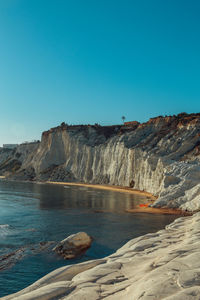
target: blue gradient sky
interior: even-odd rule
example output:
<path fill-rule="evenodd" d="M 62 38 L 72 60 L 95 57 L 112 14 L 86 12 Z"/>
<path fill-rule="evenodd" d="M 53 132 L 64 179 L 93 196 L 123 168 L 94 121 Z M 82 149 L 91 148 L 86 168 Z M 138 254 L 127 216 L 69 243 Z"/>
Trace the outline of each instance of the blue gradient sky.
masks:
<path fill-rule="evenodd" d="M 70 124 L 85 123 L 115 124 L 121 122 L 121 116 L 125 115 L 127 120 L 145 121 L 149 118 L 157 115 L 176 114 L 180 112 L 200 112 L 200 1 L 170 0 L 166 1 L 156 0 L 95 0 L 0 0 L 0 145 L 4 143 L 19 142 L 40 138 L 41 132 L 64 121 Z"/>

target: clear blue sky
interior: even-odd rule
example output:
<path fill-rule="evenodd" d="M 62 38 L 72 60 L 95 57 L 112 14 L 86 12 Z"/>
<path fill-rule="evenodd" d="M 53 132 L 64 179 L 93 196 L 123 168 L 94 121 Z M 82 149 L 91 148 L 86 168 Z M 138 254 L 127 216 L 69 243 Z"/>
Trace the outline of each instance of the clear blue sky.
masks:
<path fill-rule="evenodd" d="M 149 118 L 157 115 L 176 114 L 180 112 L 200 112 L 200 0 L 194 0 L 136 0 L 4 0 L 0 0 L 0 145 L 4 143 L 18 142 L 40 138 L 41 132 L 55 126 L 64 121 L 70 124 L 87 123 L 113 124 L 120 123 L 122 115 L 126 116 L 126 120 L 132 120 L 145 121 Z"/>

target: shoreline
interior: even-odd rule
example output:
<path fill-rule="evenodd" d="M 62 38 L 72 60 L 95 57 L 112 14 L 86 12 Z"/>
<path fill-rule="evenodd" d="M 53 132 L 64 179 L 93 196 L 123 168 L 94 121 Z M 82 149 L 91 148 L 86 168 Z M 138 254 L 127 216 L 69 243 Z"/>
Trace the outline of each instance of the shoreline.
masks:
<path fill-rule="evenodd" d="M 155 207 L 150 207 L 149 205 L 153 204 L 158 197 L 157 197 L 150 193 L 145 191 L 142 191 L 128 187 L 124 186 L 120 186 L 95 184 L 76 182 L 66 182 L 44 181 L 24 181 L 22 182 L 26 182 L 38 184 L 49 184 L 67 186 L 89 187 L 89 188 L 114 191 L 116 192 L 127 193 L 135 195 L 138 195 L 146 197 L 146 202 L 145 207 L 141 207 L 138 205 L 134 208 L 130 209 L 126 209 L 125 212 L 134 214 L 135 213 L 155 214 L 168 215 L 175 215 L 184 217 L 185 216 L 192 216 L 195 212 L 187 211 L 179 209 L 174 208 L 160 207 L 159 208 Z M 0 176 L 0 179 L 6 179 L 6 176 Z"/>
<path fill-rule="evenodd" d="M 63 182 L 47 181 L 43 183 L 57 185 L 70 186 L 87 187 L 97 189 L 107 190 L 125 193 L 133 194 L 138 195 L 145 196 L 147 197 L 146 202 L 147 200 L 148 204 L 153 204 L 157 198 L 157 197 L 147 192 L 134 189 L 127 187 L 108 185 L 93 184 L 85 183 L 67 182 Z M 171 215 L 186 216 L 190 216 L 194 214 L 192 212 L 184 211 L 179 209 L 167 208 L 163 208 L 145 207 L 141 207 L 137 206 L 137 207 L 133 209 L 129 209 L 125 210 L 126 212 L 131 213 L 139 213 L 156 214 Z"/>
<path fill-rule="evenodd" d="M 81 300 L 85 294 L 95 300 L 98 300 L 100 296 L 111 299 L 122 299 L 143 298 L 144 290 L 146 295 L 150 294 L 161 299 L 163 295 L 163 291 L 162 282 L 165 288 L 164 292 L 166 296 L 172 299 L 181 295 L 183 300 L 188 294 L 188 286 L 177 284 L 174 278 L 174 271 L 179 282 L 188 282 L 187 272 L 194 270 L 194 275 L 189 272 L 190 284 L 189 297 L 195 295 L 195 297 L 200 294 L 200 289 L 194 281 L 192 276 L 197 276 L 195 272 L 196 268 L 199 267 L 199 253 L 196 244 L 199 230 L 198 225 L 200 218 L 200 213 L 196 214 L 175 209 L 165 208 L 140 207 L 133 209 L 127 209 L 126 211 L 132 213 L 174 214 L 185 217 L 187 213 L 194 216 L 184 218 L 178 218 L 172 223 L 168 225 L 164 229 L 157 232 L 139 236 L 130 240 L 115 252 L 109 256 L 102 258 L 64 266 L 54 270 L 25 288 L 13 294 L 8 295 L 1 298 L 2 300 L 23 299 L 31 300 L 35 298 L 44 298 L 48 300 L 53 298 L 62 299 L 65 294 L 65 299 L 72 297 Z M 66 186 L 75 186 L 90 187 L 96 189 L 112 190 L 122 192 L 126 192 L 150 197 L 151 194 L 144 192 L 124 187 L 85 184 L 81 183 L 51 182 L 38 182 L 31 183 L 42 184 L 50 184 Z M 188 256 L 190 260 L 191 253 L 194 257 L 188 267 Z M 154 196 L 146 201 L 155 201 Z M 157 283 L 161 278 L 161 284 Z M 179 266 L 184 264 L 184 268 Z M 181 256 L 182 252 L 186 254 Z"/>
<path fill-rule="evenodd" d="M 49 300 L 54 299 L 74 299 L 78 300 L 87 299 L 92 299 L 96 300 L 103 299 L 117 300 L 124 299 L 128 300 L 135 299 L 145 299 L 149 296 L 153 299 L 195 299 L 199 299 L 200 290 L 198 278 L 198 271 L 200 267 L 199 238 L 199 232 L 200 212 L 190 217 L 177 219 L 163 229 L 159 231 L 140 236 L 130 240 L 115 252 L 107 257 L 87 261 L 64 266 L 56 269 L 39 279 L 32 284 L 17 292 L 0 298 L 3 300 L 21 300 L 44 299 Z"/>
<path fill-rule="evenodd" d="M 130 187 L 117 186 L 111 185 L 92 184 L 86 183 L 67 182 L 59 182 L 51 181 L 47 181 L 43 183 L 45 183 L 50 184 L 72 186 L 87 187 L 97 189 L 109 190 L 114 191 L 120 192 L 124 193 L 124 192 L 132 194 L 138 194 L 136 195 L 147 196 L 145 197 L 150 198 L 146 200 L 154 201 L 158 198 L 152 194 L 145 191 L 142 191 L 130 188 Z"/>
<path fill-rule="evenodd" d="M 142 208 L 138 207 L 137 208 L 131 209 L 127 209 L 126 212 L 133 213 L 141 213 L 154 214 L 171 215 L 175 215 L 184 217 L 185 216 L 191 216 L 195 213 L 178 209 L 166 208 L 146 207 Z"/>

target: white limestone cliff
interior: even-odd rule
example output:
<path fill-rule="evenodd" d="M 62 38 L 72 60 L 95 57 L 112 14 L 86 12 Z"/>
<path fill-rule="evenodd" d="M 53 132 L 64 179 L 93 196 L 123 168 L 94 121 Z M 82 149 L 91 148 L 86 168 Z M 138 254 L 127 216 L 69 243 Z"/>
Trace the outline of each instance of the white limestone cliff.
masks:
<path fill-rule="evenodd" d="M 126 186 L 130 186 L 140 190 L 144 190 L 158 196 L 155 206 L 169 207 L 185 209 L 192 211 L 200 209 L 199 193 L 200 171 L 200 114 L 181 114 L 177 116 L 167 117 L 158 117 L 150 120 L 146 123 L 134 125 L 133 127 L 121 126 L 112 126 L 108 127 L 94 126 L 60 126 L 43 133 L 41 143 L 34 146 L 31 151 L 19 147 L 12 157 L 18 165 L 16 172 L 12 173 L 12 178 L 37 180 L 70 181 Z M 0 153 L 0 172 L 2 173 L 2 166 Z"/>
<path fill-rule="evenodd" d="M 75 181 L 126 186 L 130 185 L 137 189 L 148 191 L 159 197 L 153 206 L 180 208 L 191 211 L 200 210 L 200 114 L 182 114 L 177 116 L 155 118 L 146 123 L 128 129 L 123 126 L 107 127 L 85 126 L 62 126 L 43 133 L 41 143 L 34 147 L 32 151 L 18 148 L 18 153 L 0 154 L 0 173 L 11 172 L 13 164 L 19 166 L 12 174 L 12 178 L 17 178 L 39 180 Z M 178 219 L 163 230 L 134 239 L 130 241 L 115 253 L 103 259 L 83 263 L 59 268 L 18 293 L 3 297 L 2 300 L 51 300 L 55 299 L 80 300 L 114 299 L 149 300 L 195 300 L 200 299 L 200 282 L 199 278 L 200 270 L 200 212 L 192 216 Z M 20 161 L 16 156 L 23 157 Z"/>

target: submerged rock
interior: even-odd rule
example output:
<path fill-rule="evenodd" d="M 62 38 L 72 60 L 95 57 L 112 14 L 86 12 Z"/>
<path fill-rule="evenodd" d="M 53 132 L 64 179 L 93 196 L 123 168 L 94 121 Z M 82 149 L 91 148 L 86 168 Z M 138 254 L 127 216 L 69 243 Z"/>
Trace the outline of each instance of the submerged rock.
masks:
<path fill-rule="evenodd" d="M 21 248 L 6 254 L 0 256 L 0 271 L 2 271 L 12 267 L 14 265 L 20 260 L 24 257 L 25 253 L 25 248 L 23 247 Z"/>
<path fill-rule="evenodd" d="M 39 254 L 39 253 L 43 252 L 47 253 L 51 252 L 52 246 L 52 245 L 56 243 L 53 241 L 43 241 L 37 244 L 29 244 L 14 250 L 15 251 L 10 252 L 0 255 L 0 272 L 8 269 L 12 267 L 21 260 L 28 256 L 33 255 Z"/>
<path fill-rule="evenodd" d="M 27 300 L 40 299 L 50 300 L 54 299 L 71 300 L 98 300 L 102 299 L 111 300 L 199 300 L 200 298 L 200 233 L 200 213 L 196 213 L 195 215 L 177 219 L 163 230 L 145 235 L 131 240 L 116 252 L 109 256 L 104 258 L 82 263 L 64 266 L 53 271 L 28 287 L 14 294 L 2 298 L 2 300 Z"/>
<path fill-rule="evenodd" d="M 92 239 L 87 233 L 83 232 L 79 232 L 79 233 L 71 235 L 65 239 L 60 242 L 59 242 L 57 246 L 53 248 L 53 252 L 54 251 L 60 255 L 65 259 L 71 259 L 76 257 L 82 254 L 91 246 L 92 240 Z"/>

